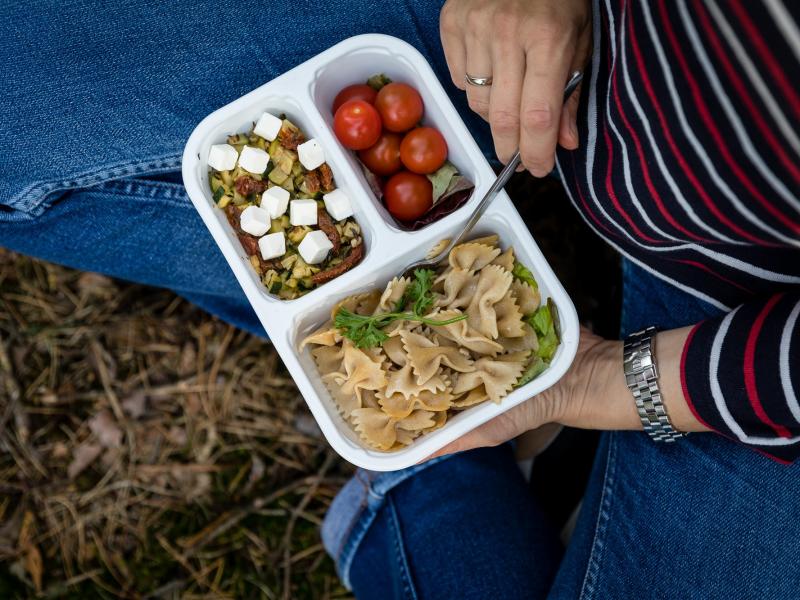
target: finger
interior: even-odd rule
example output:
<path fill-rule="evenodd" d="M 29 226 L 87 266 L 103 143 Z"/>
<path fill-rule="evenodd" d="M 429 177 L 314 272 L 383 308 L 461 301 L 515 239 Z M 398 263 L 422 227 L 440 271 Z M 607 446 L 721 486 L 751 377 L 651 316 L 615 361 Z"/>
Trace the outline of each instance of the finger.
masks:
<path fill-rule="evenodd" d="M 476 34 L 467 43 L 465 60 L 466 74 L 474 77 L 485 78 L 492 77 L 492 50 L 488 39 Z M 482 86 L 474 85 L 467 83 L 466 88 L 468 103 L 471 109 L 488 121 L 489 117 L 490 97 L 492 89 L 492 85 Z"/>
<path fill-rule="evenodd" d="M 446 60 L 454 86 L 464 91 L 466 85 L 465 78 L 465 58 L 466 54 L 463 39 L 463 28 L 458 24 L 454 13 L 450 8 L 450 3 L 446 3 L 443 7 L 440 16 L 440 36 Z"/>
<path fill-rule="evenodd" d="M 552 170 L 562 111 L 563 90 L 567 80 L 572 59 L 572 53 L 568 50 L 570 42 L 566 35 L 545 44 L 534 44 L 526 55 L 526 71 L 522 94 L 520 150 L 523 164 L 535 176 L 544 177 Z"/>
<path fill-rule="evenodd" d="M 566 149 L 573 150 L 578 148 L 579 138 L 577 128 L 577 113 L 581 91 L 580 83 L 570 96 L 562 109 L 561 120 L 558 140 L 560 145 Z"/>
<path fill-rule="evenodd" d="M 484 424 L 447 445 L 429 456 L 424 460 L 429 460 L 437 457 L 465 451 L 477 448 L 498 445 L 494 437 L 489 434 L 489 428 L 488 424 Z"/>
<path fill-rule="evenodd" d="M 493 46 L 493 62 L 495 73 L 490 98 L 489 119 L 497 156 L 502 163 L 507 163 L 519 148 L 520 138 L 520 116 L 521 98 L 525 68 L 525 55 L 517 41 L 509 36 L 496 40 Z"/>

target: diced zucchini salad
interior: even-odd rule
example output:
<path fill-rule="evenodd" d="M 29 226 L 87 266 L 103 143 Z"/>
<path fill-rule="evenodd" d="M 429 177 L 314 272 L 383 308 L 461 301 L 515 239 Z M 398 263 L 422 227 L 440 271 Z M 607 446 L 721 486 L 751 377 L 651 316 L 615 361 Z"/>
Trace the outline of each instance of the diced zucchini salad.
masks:
<path fill-rule="evenodd" d="M 364 245 L 360 227 L 353 217 L 353 209 L 348 195 L 336 187 L 332 171 L 326 162 L 323 148 L 316 139 L 307 139 L 300 129 L 283 116 L 264 112 L 249 132 L 229 136 L 226 143 L 211 146 L 208 158 L 210 186 L 216 206 L 224 211 L 251 263 L 269 292 L 284 300 L 296 298 L 351 269 L 363 259 Z"/>
<path fill-rule="evenodd" d="M 454 247 L 437 270 L 416 270 L 412 277 L 394 278 L 383 288 L 345 298 L 332 307 L 330 320 L 300 342 L 301 353 L 308 345 L 320 375 L 341 415 L 367 446 L 384 452 L 401 449 L 463 411 L 487 401 L 498 403 L 516 388 L 527 383 L 547 369 L 560 343 L 557 311 L 552 301 L 542 302 L 534 274 L 516 258 L 513 247 L 503 248 L 497 235 L 489 235 Z M 323 148 L 282 115 L 264 112 L 249 132 L 229 136 L 227 143 L 212 146 L 208 158 L 210 184 L 214 202 L 225 214 L 267 290 L 281 299 L 293 299 L 352 269 L 364 256 L 364 242 L 348 195 L 337 188 Z M 447 142 L 437 129 L 419 125 L 425 112 L 421 96 L 412 86 L 377 75 L 365 83 L 347 86 L 337 95 L 332 108 L 335 135 L 345 148 L 354 151 L 371 188 L 398 224 L 413 230 L 442 218 L 466 202 L 474 187 L 448 160 Z"/>

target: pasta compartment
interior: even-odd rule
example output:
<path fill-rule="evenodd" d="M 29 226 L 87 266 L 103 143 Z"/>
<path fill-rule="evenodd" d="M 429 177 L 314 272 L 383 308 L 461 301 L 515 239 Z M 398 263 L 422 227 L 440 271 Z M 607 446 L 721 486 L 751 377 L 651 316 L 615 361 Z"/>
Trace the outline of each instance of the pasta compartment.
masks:
<path fill-rule="evenodd" d="M 300 352 L 297 346 L 307 335 L 321 327 L 330 318 L 332 308 L 348 296 L 368 293 L 376 289 L 382 291 L 388 282 L 407 265 L 423 256 L 439 240 L 433 240 L 393 257 L 391 261 L 380 266 L 374 277 L 360 281 L 358 285 L 337 295 L 323 306 L 316 306 L 296 316 L 293 326 L 287 332 L 286 342 L 295 354 L 315 394 L 320 400 L 328 417 L 345 438 L 349 447 L 363 455 L 387 464 L 395 462 L 408 467 L 482 423 L 500 414 L 552 385 L 566 370 L 572 360 L 577 344 L 577 318 L 574 307 L 556 279 L 504 192 L 495 202 L 472 232 L 471 239 L 497 234 L 502 251 L 512 245 L 517 260 L 530 268 L 536 278 L 543 303 L 550 297 L 556 302 L 560 316 L 561 342 L 548 368 L 532 381 L 513 390 L 497 404 L 488 401 L 465 408 L 449 416 L 442 427 L 422 435 L 403 448 L 385 452 L 370 447 L 360 437 L 353 427 L 340 413 L 337 403 L 326 386 L 311 352 L 313 345 L 308 345 Z M 380 465 L 368 467 L 380 470 Z"/>

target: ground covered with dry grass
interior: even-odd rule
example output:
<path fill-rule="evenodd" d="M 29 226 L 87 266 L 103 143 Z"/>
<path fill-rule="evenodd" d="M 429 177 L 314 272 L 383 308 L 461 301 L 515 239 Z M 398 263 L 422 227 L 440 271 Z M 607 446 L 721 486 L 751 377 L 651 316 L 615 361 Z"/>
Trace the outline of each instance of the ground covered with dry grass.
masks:
<path fill-rule="evenodd" d="M 25 597 L 40 593 L 47 597 L 141 597 L 332 598 L 346 596 L 319 541 L 318 526 L 330 500 L 351 470 L 327 446 L 276 353 L 264 341 L 214 319 L 173 294 L 48 264 L 0 250 L 0 398 L 0 598 Z"/>
<path fill-rule="evenodd" d="M 171 293 L 60 267 L 0 250 L 0 598 L 334 598 L 347 597 L 319 540 L 319 525 L 329 503 L 352 469 L 329 449 L 276 353 L 268 343 L 215 319 Z M 619 285 L 615 258 L 583 227 L 553 180 L 535 185 L 524 177 L 512 183 L 511 193 L 586 321 L 606 335 L 613 335 Z"/>

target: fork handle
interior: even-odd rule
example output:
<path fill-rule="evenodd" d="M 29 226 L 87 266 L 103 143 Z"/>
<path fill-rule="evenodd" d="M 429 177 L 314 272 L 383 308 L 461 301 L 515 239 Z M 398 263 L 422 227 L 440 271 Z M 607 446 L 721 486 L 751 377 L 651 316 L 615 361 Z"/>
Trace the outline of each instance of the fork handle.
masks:
<path fill-rule="evenodd" d="M 462 242 L 479 220 L 490 203 L 505 186 L 515 172 L 521 161 L 520 151 L 517 151 L 508 163 L 501 171 L 493 184 L 486 193 L 474 210 L 472 215 L 457 239 L 450 243 L 440 255 L 444 254 L 457 245 Z M 563 98 L 563 102 L 566 102 L 569 97 L 581 82 L 583 75 L 581 71 L 575 71 L 571 75 L 565 87 Z"/>

